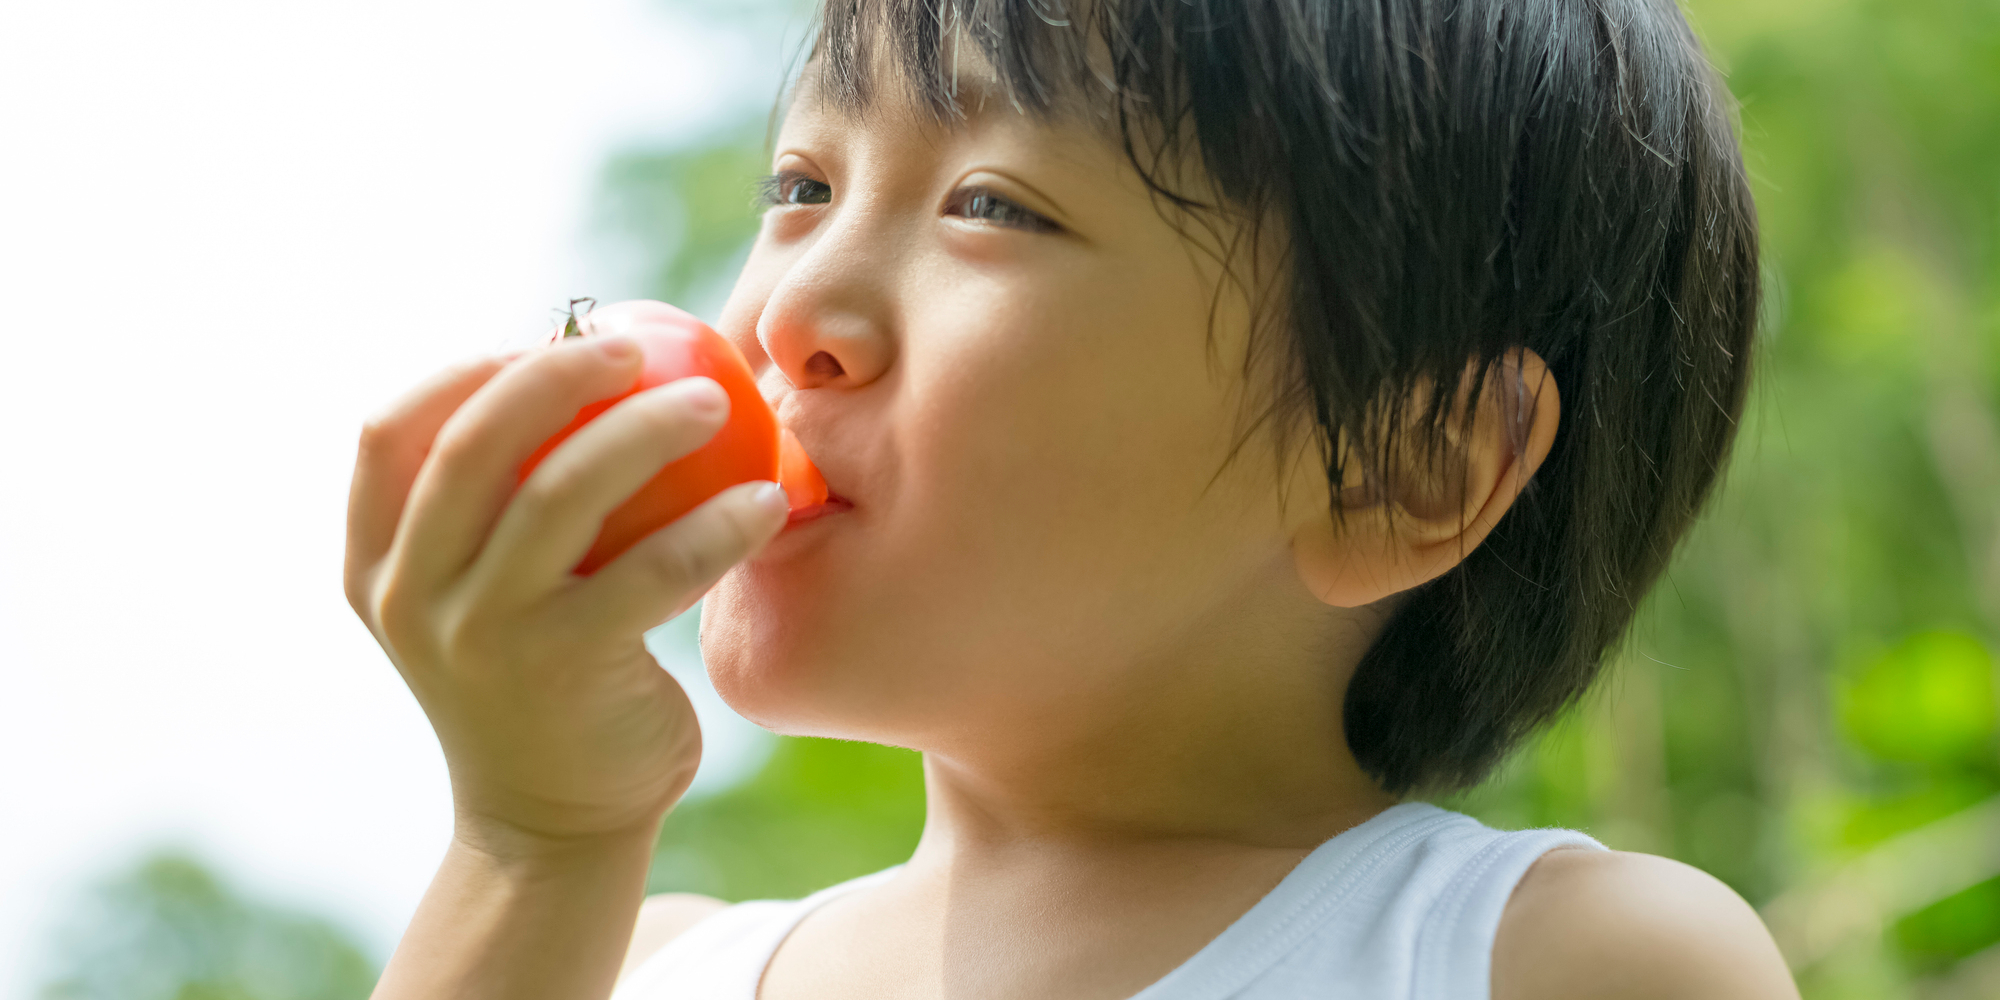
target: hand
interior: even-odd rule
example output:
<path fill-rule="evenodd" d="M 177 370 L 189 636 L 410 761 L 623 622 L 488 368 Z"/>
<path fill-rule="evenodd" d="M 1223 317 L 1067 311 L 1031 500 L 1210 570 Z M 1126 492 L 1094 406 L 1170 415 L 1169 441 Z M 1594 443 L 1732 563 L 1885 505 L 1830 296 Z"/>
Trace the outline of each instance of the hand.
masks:
<path fill-rule="evenodd" d="M 508 852 L 602 837 L 641 835 L 654 827 L 691 781 L 701 753 L 698 726 L 685 694 L 643 647 L 643 632 L 690 607 L 728 568 L 761 548 L 786 522 L 786 498 L 774 483 L 747 483 L 726 490 L 586 578 L 572 574 L 609 512 L 666 464 L 707 442 L 727 419 L 728 396 L 709 378 L 682 379 L 626 398 L 569 438 L 514 490 L 521 462 L 587 404 L 631 389 L 640 371 L 637 345 L 623 337 L 569 342 L 464 364 L 421 386 L 363 428 L 350 500 L 345 586 L 349 601 L 400 672 L 435 728 L 450 769 L 460 840 L 475 839 L 484 850 Z"/>

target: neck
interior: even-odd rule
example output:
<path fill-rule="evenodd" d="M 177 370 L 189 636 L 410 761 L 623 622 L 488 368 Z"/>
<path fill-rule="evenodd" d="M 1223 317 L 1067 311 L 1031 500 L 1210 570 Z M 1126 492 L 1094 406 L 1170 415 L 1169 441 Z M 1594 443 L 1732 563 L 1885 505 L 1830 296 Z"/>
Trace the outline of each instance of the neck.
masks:
<path fill-rule="evenodd" d="M 1052 711 L 1048 704 L 985 731 L 1003 736 L 944 743 L 926 749 L 926 829 L 911 863 L 912 870 L 1005 870 L 1026 856 L 1040 867 L 1068 859 L 1090 866 L 1112 856 L 1259 849 L 1303 853 L 1396 803 L 1364 773 L 1348 750 L 1340 715 L 1348 677 L 1376 629 L 1348 627 L 1317 631 L 1320 642 L 1284 629 L 1225 629 L 1211 643 L 1181 642 L 1174 656 L 1117 672 L 1119 678 Z M 1351 637 L 1328 649 L 1328 633 Z M 1204 644 L 1230 655 L 1211 659 Z"/>

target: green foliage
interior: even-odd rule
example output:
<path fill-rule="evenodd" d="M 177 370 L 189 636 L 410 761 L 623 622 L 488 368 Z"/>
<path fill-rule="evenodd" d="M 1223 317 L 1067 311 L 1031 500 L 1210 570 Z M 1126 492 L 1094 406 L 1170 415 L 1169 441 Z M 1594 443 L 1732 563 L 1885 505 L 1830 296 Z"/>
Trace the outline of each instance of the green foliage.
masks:
<path fill-rule="evenodd" d="M 1893 930 L 1894 941 L 1906 965 L 1922 971 L 1934 972 L 1949 968 L 1951 964 L 2000 942 L 2000 879 L 1992 879 L 1923 908 L 1898 922 Z"/>
<path fill-rule="evenodd" d="M 876 745 L 819 739 L 786 738 L 757 776 L 735 789 L 679 806 L 665 824 L 649 881 L 649 891 L 693 891 L 734 900 L 757 898 L 796 898 L 833 883 L 901 863 L 912 853 L 923 822 L 923 789 L 920 758 L 913 752 Z"/>
<path fill-rule="evenodd" d="M 712 315 L 741 265 L 748 243 L 757 229 L 756 179 L 768 171 L 762 123 L 685 148 L 626 152 L 615 156 L 604 170 L 600 212 L 602 230 L 609 238 L 634 245 L 641 259 L 648 293 L 701 314 Z"/>
<path fill-rule="evenodd" d="M 41 993 L 43 1000 L 362 1000 L 373 990 L 378 969 L 345 932 L 324 920 L 244 898 L 193 858 L 173 851 L 150 855 L 133 870 L 99 887 L 58 936 L 56 975 Z"/>
<path fill-rule="evenodd" d="M 1881 760 L 1940 765 L 1987 758 L 1992 751 L 1996 712 L 1993 659 L 1979 639 L 1961 632 L 1925 632 L 1910 637 L 1894 648 L 1874 657 L 1852 677 L 1836 678 L 1840 719 L 1850 740 L 1859 748 Z"/>

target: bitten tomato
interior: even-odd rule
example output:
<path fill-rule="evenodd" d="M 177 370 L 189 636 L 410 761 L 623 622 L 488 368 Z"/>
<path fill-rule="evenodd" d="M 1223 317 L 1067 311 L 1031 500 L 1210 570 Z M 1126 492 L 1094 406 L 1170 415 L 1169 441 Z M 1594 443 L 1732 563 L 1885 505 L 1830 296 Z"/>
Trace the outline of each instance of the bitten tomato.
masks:
<path fill-rule="evenodd" d="M 778 480 L 786 492 L 790 508 L 795 511 L 820 505 L 828 501 L 829 489 L 821 473 L 813 464 L 801 445 L 788 428 L 781 431 Z"/>
<path fill-rule="evenodd" d="M 626 393 L 585 406 L 570 424 L 542 444 L 521 466 L 518 481 L 524 481 L 543 459 L 576 430 L 631 394 L 683 378 L 705 375 L 720 384 L 730 397 L 728 422 L 706 445 L 665 467 L 608 517 L 590 550 L 572 572 L 588 576 L 646 536 L 677 519 L 726 488 L 742 482 L 780 478 L 780 430 L 774 414 L 760 394 L 746 360 L 734 346 L 693 315 L 661 302 L 633 301 L 605 308 L 599 318 L 615 311 L 625 333 L 639 342 L 644 360 L 637 382 Z M 787 465 L 792 477 L 806 493 L 817 482 L 818 502 L 825 500 L 825 483 L 789 433 L 785 432 Z M 563 332 L 569 335 L 590 335 L 592 322 L 572 323 Z M 805 497 L 794 494 L 791 506 L 802 507 Z"/>

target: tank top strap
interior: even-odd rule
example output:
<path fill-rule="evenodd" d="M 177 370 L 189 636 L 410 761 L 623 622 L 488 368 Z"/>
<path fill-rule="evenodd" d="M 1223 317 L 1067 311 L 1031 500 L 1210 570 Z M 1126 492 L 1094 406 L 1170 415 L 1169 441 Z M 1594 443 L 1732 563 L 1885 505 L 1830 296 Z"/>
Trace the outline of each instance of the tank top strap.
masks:
<path fill-rule="evenodd" d="M 1560 847 L 1602 848 L 1585 834 L 1566 830 L 1533 830 L 1513 833 L 1490 829 L 1472 818 L 1421 801 L 1398 804 L 1325 842 L 1244 915 L 1184 963 L 1131 1000 L 1447 1000 L 1486 1000 L 1490 995 L 1490 953 L 1500 917 L 1517 881 L 1543 852 Z"/>
<path fill-rule="evenodd" d="M 1484 998 L 1490 995 L 1492 950 L 1503 912 L 1515 889 L 1530 867 L 1550 851 L 1567 848 L 1605 850 L 1601 843 L 1583 833 L 1565 829 L 1534 829 L 1496 834 L 1458 869 L 1448 888 L 1439 895 L 1417 929 L 1411 1000 L 1458 1000 L 1462 998 Z"/>
<path fill-rule="evenodd" d="M 840 883 L 801 899 L 788 901 L 762 900 L 743 902 L 718 911 L 696 923 L 642 963 L 615 990 L 610 1000 L 754 1000 L 762 974 L 780 944 L 809 913 L 840 895 L 886 880 L 902 868 L 898 866 Z"/>

